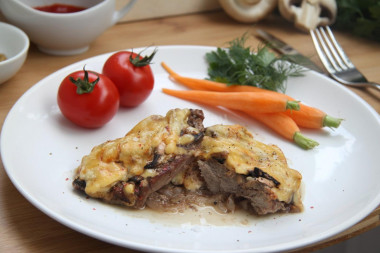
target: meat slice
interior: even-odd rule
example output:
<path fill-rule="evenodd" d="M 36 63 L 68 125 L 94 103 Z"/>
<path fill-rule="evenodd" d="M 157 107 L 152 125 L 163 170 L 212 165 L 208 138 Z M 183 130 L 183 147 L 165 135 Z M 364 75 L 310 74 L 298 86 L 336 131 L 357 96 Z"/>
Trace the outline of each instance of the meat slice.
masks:
<path fill-rule="evenodd" d="M 285 157 L 280 149 L 273 145 L 267 145 L 255 140 L 251 134 L 244 127 L 237 125 L 216 125 L 207 128 L 202 143 L 202 156 L 198 162 L 199 169 L 208 189 L 214 194 L 222 194 L 233 195 L 236 203 L 241 204 L 255 213 L 261 215 L 279 212 L 296 212 L 302 210 L 302 204 L 300 200 L 300 194 L 299 190 L 302 177 L 300 173 L 288 167 Z"/>
<path fill-rule="evenodd" d="M 192 164 L 196 157 L 189 155 L 178 155 L 164 164 L 160 164 L 155 167 L 156 173 L 155 177 L 148 177 L 146 178 L 139 176 L 132 177 L 132 178 L 125 182 L 121 181 L 110 189 L 110 195 L 111 199 L 107 199 L 108 202 L 123 204 L 129 205 L 133 204 L 133 207 L 138 208 L 144 208 L 146 200 L 149 196 L 149 195 L 158 190 L 169 183 L 175 175 L 185 170 Z M 132 184 L 134 190 L 132 194 L 126 194 L 127 190 L 123 190 L 131 185 Z"/>
<path fill-rule="evenodd" d="M 278 200 L 275 193 L 272 192 L 273 183 L 264 178 L 255 178 L 248 176 L 240 175 L 230 171 L 227 167 L 216 160 L 212 158 L 205 161 L 200 160 L 198 162 L 202 177 L 205 179 L 208 189 L 215 194 L 233 194 L 237 202 L 244 200 L 244 201 L 248 201 L 250 209 L 252 209 L 255 213 L 260 215 L 282 211 L 286 212 L 290 212 L 290 204 L 285 203 Z"/>
<path fill-rule="evenodd" d="M 200 207 L 208 206 L 212 206 L 215 210 L 221 213 L 226 213 L 235 211 L 235 204 L 234 200 L 232 196 L 227 194 L 214 194 L 206 189 L 190 190 L 182 186 L 178 186 L 171 183 L 166 185 L 159 190 L 151 194 L 148 198 L 146 202 L 146 206 L 154 210 L 166 212 L 183 212 L 187 209 L 197 210 Z"/>
<path fill-rule="evenodd" d="M 149 195 L 166 185 L 178 174 L 192 167 L 196 158 L 194 154 L 199 150 L 199 146 L 203 137 L 203 112 L 199 110 L 183 109 L 176 109 L 168 112 L 165 117 L 155 115 L 147 118 L 134 127 L 125 137 L 104 143 L 94 148 L 89 155 L 84 157 L 73 182 L 74 188 L 84 192 L 91 197 L 98 198 L 110 203 L 120 204 L 136 208 L 143 208 Z"/>

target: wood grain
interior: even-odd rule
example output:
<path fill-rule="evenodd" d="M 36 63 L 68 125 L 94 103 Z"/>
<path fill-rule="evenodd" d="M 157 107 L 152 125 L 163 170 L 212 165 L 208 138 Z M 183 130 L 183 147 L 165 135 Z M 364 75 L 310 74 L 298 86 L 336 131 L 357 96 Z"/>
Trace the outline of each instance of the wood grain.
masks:
<path fill-rule="evenodd" d="M 143 21 L 118 24 L 109 29 L 91 44 L 90 50 L 81 55 L 61 57 L 47 55 L 38 51 L 35 46 L 31 45 L 27 60 L 18 74 L 10 80 L 0 86 L 0 126 L 2 126 L 6 116 L 13 105 L 23 93 L 43 78 L 61 68 L 86 58 L 117 50 L 155 45 L 172 45 L 176 44 L 195 45 L 224 46 L 226 42 L 247 32 L 252 33 L 257 27 L 273 33 L 319 63 L 309 35 L 298 31 L 290 24 L 274 15 L 255 25 L 239 23 L 230 19 L 227 15 L 220 11 Z M 138 252 L 131 249 L 124 249 L 92 238 L 72 230 L 49 217 L 28 202 L 16 189 L 6 174 L 2 163 L 0 163 L 0 252 L 126 252 Z M 336 31 L 336 36 L 346 50 L 351 59 L 369 80 L 380 83 L 380 44 Z M 361 222 L 344 232 L 328 240 L 298 251 L 299 252 L 316 250 L 347 239 L 374 227 L 379 225 L 380 208 L 377 208 L 374 212 Z M 350 88 L 370 104 L 380 114 L 380 92 L 372 90 L 362 90 Z M 255 48 L 260 42 L 253 36 L 248 42 Z"/>

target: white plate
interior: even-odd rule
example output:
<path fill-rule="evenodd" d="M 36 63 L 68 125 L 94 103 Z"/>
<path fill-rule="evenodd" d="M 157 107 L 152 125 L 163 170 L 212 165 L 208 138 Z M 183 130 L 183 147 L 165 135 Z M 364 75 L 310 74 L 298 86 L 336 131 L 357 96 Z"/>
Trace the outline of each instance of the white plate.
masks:
<path fill-rule="evenodd" d="M 61 80 L 71 72 L 82 69 L 85 64 L 88 70 L 101 71 L 103 63 L 110 54 L 100 55 L 68 66 L 46 77 L 25 93 L 14 106 L 4 122 L 1 138 L 1 150 L 2 160 L 9 177 L 20 192 L 39 209 L 56 220 L 82 233 L 114 244 L 139 250 L 169 252 L 269 252 L 293 249 L 311 244 L 334 235 L 350 227 L 365 217 L 380 204 L 380 166 L 380 123 L 378 115 L 369 105 L 347 89 L 324 76 L 311 72 L 300 78 L 293 78 L 288 81 L 288 94 L 307 103 L 318 107 L 331 115 L 346 119 L 338 130 L 304 131 L 306 135 L 318 141 L 321 145 L 313 150 L 306 151 L 279 137 L 266 128 L 252 120 L 237 115 L 227 114 L 211 108 L 203 108 L 206 116 L 205 125 L 238 123 L 248 127 L 260 141 L 277 144 L 284 152 L 291 167 L 302 173 L 305 187 L 304 212 L 296 214 L 274 215 L 262 218 L 251 216 L 244 222 L 231 223 L 231 216 L 225 217 L 226 224 L 213 225 L 190 222 L 172 224 L 159 215 L 152 216 L 147 212 L 133 211 L 86 198 L 73 190 L 71 184 L 73 172 L 84 155 L 88 154 L 93 146 L 108 140 L 123 136 L 133 126 L 147 116 L 154 114 L 164 115 L 171 108 L 199 108 L 200 105 L 180 100 L 163 94 L 160 89 L 164 87 L 182 89 L 179 85 L 172 83 L 160 65 L 163 60 L 175 70 L 186 76 L 205 78 L 207 71 L 204 54 L 215 49 L 210 47 L 182 46 L 164 46 L 159 49 L 152 66 L 155 77 L 155 90 L 146 102 L 134 109 L 121 109 L 113 120 L 101 129 L 87 130 L 74 126 L 61 115 L 56 102 L 56 93 Z M 173 215 L 170 219 L 182 221 L 180 215 Z"/>

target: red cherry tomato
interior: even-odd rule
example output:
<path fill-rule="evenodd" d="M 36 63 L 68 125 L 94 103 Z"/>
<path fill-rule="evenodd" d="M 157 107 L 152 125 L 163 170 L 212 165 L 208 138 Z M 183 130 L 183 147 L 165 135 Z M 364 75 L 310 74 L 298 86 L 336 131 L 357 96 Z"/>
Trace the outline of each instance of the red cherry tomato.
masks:
<path fill-rule="evenodd" d="M 153 52 L 150 56 L 144 57 L 138 54 L 128 51 L 120 51 L 110 56 L 105 63 L 103 67 L 103 74 L 109 77 L 114 83 L 119 90 L 120 98 L 120 105 L 126 107 L 133 107 L 137 106 L 146 100 L 150 94 L 154 86 L 154 79 L 153 74 L 149 65 L 156 51 Z"/>
<path fill-rule="evenodd" d="M 57 99 L 58 105 L 63 115 L 72 122 L 80 126 L 88 128 L 97 128 L 102 126 L 111 120 L 116 113 L 119 107 L 120 97 L 117 89 L 111 80 L 107 77 L 101 74 L 93 72 L 89 72 L 83 69 L 83 71 L 79 71 L 69 74 L 61 83 L 58 92 Z"/>

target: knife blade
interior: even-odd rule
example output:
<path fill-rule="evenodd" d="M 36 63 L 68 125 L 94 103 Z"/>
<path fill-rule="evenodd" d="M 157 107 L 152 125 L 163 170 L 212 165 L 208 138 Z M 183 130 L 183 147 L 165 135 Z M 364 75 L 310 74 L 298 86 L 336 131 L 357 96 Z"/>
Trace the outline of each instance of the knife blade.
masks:
<path fill-rule="evenodd" d="M 307 57 L 303 55 L 295 49 L 278 38 L 277 38 L 273 35 L 260 29 L 259 29 L 257 30 L 256 30 L 258 37 L 268 43 L 268 47 L 269 46 L 280 53 L 286 55 L 287 60 L 305 67 L 323 74 L 325 74 L 325 72 L 317 65 Z"/>

